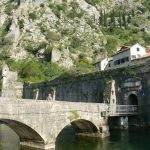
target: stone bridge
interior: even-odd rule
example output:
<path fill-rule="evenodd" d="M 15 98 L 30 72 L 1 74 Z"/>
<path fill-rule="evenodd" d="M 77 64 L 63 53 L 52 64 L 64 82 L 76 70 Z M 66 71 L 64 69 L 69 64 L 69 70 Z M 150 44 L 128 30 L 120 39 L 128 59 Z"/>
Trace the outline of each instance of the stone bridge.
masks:
<path fill-rule="evenodd" d="M 55 101 L 55 102 L 35 100 L 27 100 L 8 98 L 4 97 L 0 97 L 0 121 L 7 125 L 17 133 L 20 138 L 20 144 L 45 149 L 55 149 L 55 142 L 60 132 L 68 125 L 72 125 L 77 133 L 84 133 L 82 132 L 91 133 L 95 133 L 102 138 L 108 136 L 109 136 L 109 132 L 107 124 L 107 117 L 101 117 L 102 113 L 108 109 L 108 105 L 104 104 L 94 103 L 67 102 Z"/>

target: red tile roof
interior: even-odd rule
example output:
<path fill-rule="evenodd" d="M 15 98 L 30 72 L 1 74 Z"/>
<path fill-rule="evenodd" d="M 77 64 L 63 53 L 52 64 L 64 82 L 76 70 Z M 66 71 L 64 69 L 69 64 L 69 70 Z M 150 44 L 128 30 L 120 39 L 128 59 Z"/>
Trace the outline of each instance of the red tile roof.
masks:
<path fill-rule="evenodd" d="M 149 53 L 150 53 L 150 48 L 146 49 L 146 52 Z"/>
<path fill-rule="evenodd" d="M 125 51 L 129 50 L 131 47 L 132 46 L 124 46 L 119 49 L 121 50 L 116 51 L 118 52 L 111 56 L 114 56 Z"/>

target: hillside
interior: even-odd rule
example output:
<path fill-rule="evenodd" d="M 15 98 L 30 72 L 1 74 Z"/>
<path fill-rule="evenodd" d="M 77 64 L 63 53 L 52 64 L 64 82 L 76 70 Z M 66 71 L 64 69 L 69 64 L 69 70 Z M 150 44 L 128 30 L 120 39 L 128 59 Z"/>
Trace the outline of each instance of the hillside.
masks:
<path fill-rule="evenodd" d="M 22 80 L 38 81 L 51 79 L 71 70 L 74 75 L 74 70 L 79 73 L 83 73 L 93 71 L 94 69 L 91 64 L 105 57 L 114 53 L 117 47 L 124 45 L 130 45 L 138 42 L 144 46 L 150 46 L 150 0 L 0 0 L 0 60 L 1 64 L 5 61 L 10 66 L 12 70 L 17 70 Z"/>

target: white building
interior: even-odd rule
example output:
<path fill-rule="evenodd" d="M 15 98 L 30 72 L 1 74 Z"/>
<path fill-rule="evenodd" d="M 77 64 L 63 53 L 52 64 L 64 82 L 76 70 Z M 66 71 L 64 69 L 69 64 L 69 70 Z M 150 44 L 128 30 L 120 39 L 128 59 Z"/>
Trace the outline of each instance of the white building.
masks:
<path fill-rule="evenodd" d="M 101 61 L 99 61 L 93 65 L 95 66 L 97 70 L 105 70 L 105 68 L 107 68 L 109 64 L 108 64 L 111 60 L 112 62 L 112 58 L 106 58 Z"/>
<path fill-rule="evenodd" d="M 136 44 L 132 46 L 124 46 L 117 51 L 116 54 L 113 55 L 112 58 L 107 58 L 103 60 L 100 62 L 98 62 L 94 64 L 97 69 L 101 70 L 105 70 L 117 68 L 123 67 L 131 65 L 133 65 L 133 60 L 139 59 L 145 57 L 148 53 L 144 47 L 137 43 L 138 44 Z"/>

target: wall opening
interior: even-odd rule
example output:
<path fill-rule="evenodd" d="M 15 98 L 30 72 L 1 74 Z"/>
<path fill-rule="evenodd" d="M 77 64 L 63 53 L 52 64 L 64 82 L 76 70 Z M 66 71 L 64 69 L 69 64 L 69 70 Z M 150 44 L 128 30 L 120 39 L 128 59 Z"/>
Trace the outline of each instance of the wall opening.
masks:
<path fill-rule="evenodd" d="M 128 98 L 128 104 L 131 105 L 138 105 L 138 99 L 136 95 L 134 94 L 130 94 Z"/>

